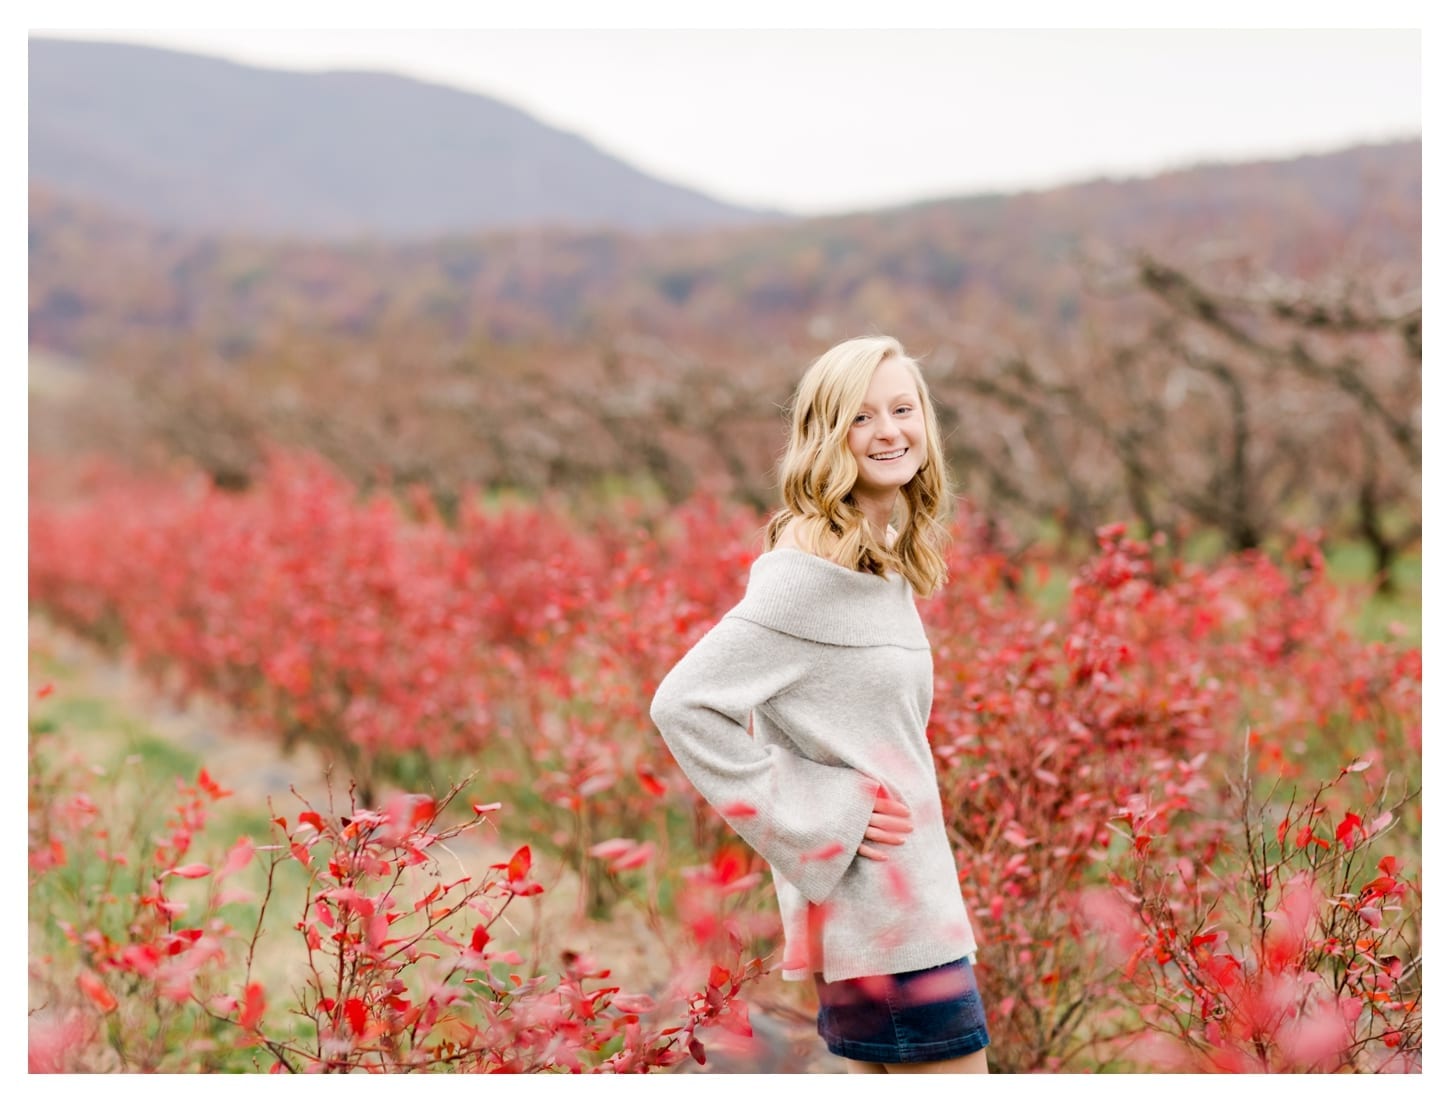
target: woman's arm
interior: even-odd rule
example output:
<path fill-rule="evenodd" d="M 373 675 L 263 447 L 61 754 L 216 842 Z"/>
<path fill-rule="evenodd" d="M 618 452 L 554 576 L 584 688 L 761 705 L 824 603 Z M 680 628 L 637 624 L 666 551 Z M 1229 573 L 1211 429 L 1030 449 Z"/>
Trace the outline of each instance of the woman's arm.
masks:
<path fill-rule="evenodd" d="M 701 794 L 753 848 L 814 903 L 828 897 L 858 851 L 872 820 L 879 782 L 849 767 L 827 765 L 754 740 L 747 729 L 750 713 L 807 675 L 813 662 L 812 645 L 737 617 L 726 617 L 698 641 L 660 683 L 649 712 L 680 767 Z"/>

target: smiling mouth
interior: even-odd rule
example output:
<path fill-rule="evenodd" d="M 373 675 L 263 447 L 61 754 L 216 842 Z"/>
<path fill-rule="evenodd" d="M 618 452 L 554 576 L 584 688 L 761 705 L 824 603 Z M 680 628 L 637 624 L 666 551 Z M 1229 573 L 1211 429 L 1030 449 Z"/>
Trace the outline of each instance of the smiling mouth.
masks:
<path fill-rule="evenodd" d="M 903 457 L 908 450 L 904 447 L 892 452 L 881 453 L 869 456 L 872 460 L 879 461 L 891 461 Z"/>

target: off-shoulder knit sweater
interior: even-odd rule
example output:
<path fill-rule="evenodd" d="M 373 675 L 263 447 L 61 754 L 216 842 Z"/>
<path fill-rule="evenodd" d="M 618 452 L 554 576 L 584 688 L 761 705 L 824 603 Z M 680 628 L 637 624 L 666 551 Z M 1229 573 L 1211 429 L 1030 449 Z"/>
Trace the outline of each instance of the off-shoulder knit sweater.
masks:
<path fill-rule="evenodd" d="M 684 773 L 705 798 L 770 865 L 785 932 L 782 977 L 800 981 L 819 971 L 826 981 L 928 968 L 974 953 L 977 943 L 961 897 L 925 728 L 932 701 L 932 656 L 908 581 L 895 573 L 882 577 L 852 570 L 796 548 L 778 548 L 760 555 L 751 566 L 746 593 L 673 667 L 656 690 L 650 714 Z M 858 856 L 879 784 L 910 808 L 913 829 L 900 846 L 879 846 L 887 861 Z"/>

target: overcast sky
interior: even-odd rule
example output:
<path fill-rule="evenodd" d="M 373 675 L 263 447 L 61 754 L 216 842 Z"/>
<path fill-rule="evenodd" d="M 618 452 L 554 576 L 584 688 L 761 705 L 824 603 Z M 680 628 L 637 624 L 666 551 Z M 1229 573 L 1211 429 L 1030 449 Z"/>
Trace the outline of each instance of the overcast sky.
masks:
<path fill-rule="evenodd" d="M 1201 161 L 1284 156 L 1421 133 L 1421 35 L 1416 30 L 606 30 L 50 31 L 34 28 L 34 34 L 145 42 L 277 68 L 361 68 L 394 72 L 495 96 L 589 140 L 651 174 L 736 202 L 807 214 L 826 213 L 978 191 L 1042 186 L 1103 175 L 1135 175 Z"/>

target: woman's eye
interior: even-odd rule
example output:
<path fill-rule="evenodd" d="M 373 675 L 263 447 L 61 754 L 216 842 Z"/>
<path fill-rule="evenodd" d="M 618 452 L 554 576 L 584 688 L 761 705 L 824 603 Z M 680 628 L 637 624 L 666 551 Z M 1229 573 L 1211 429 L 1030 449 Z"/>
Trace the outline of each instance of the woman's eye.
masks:
<path fill-rule="evenodd" d="M 912 407 L 908 406 L 902 406 L 897 408 L 896 412 L 900 414 L 904 412 L 907 413 L 911 412 Z"/>
<path fill-rule="evenodd" d="M 867 418 L 866 414 L 862 413 L 857 415 L 854 421 L 854 423 L 858 424 L 863 423 Z"/>

